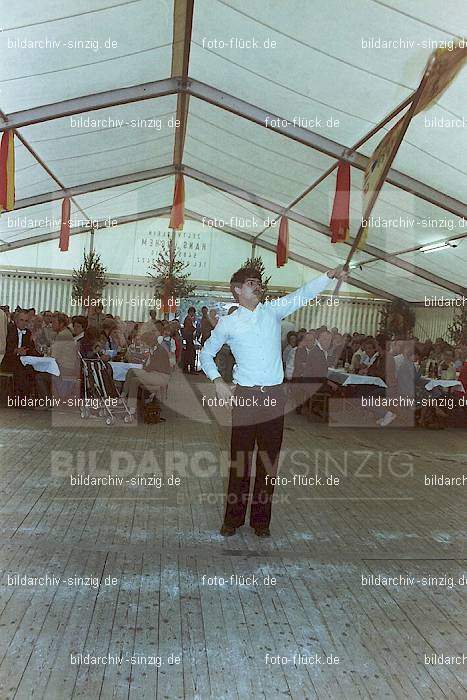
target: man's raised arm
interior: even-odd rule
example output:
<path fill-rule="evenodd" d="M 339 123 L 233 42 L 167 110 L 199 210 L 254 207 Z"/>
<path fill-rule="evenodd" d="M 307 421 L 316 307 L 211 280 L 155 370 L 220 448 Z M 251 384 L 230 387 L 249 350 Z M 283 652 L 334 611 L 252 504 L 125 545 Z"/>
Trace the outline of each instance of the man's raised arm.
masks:
<path fill-rule="evenodd" d="M 293 313 L 314 298 L 328 286 L 330 279 L 334 278 L 339 279 L 345 279 L 347 273 L 340 268 L 336 268 L 317 278 L 309 282 L 300 288 L 293 292 L 277 299 L 269 303 L 270 307 L 277 315 L 281 319 Z"/>

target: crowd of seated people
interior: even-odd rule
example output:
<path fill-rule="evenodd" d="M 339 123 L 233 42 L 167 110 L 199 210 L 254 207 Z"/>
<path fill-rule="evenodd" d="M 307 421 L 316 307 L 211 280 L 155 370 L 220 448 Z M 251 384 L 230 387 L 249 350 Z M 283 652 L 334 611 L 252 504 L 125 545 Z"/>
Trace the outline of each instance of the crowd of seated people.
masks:
<path fill-rule="evenodd" d="M 301 413 L 315 398 L 333 394 L 337 388 L 336 384 L 328 378 L 329 368 L 340 368 L 347 373 L 380 378 L 385 383 L 385 387 L 369 384 L 358 384 L 358 396 L 383 396 L 399 404 L 412 405 L 410 401 L 397 401 L 397 397 L 414 398 L 414 406 L 421 406 L 417 413 L 421 425 L 428 425 L 431 414 L 446 417 L 448 410 L 441 406 L 431 407 L 423 406 L 423 399 L 430 395 L 430 399 L 445 397 L 447 389 L 436 385 L 429 393 L 426 388 L 427 379 L 459 380 L 467 393 L 467 342 L 452 346 L 441 338 L 422 342 L 417 338 L 390 338 L 382 332 L 374 337 L 356 332 L 341 334 L 336 327 L 328 330 L 326 326 L 308 331 L 304 328 L 288 331 L 283 337 L 283 361 L 285 382 L 293 384 L 290 393 L 296 404 L 296 412 Z M 378 425 L 384 427 L 397 418 L 397 412 L 376 406 L 371 410 Z"/>
<path fill-rule="evenodd" d="M 123 390 L 132 403 L 137 390 L 146 384 L 148 391 L 167 386 L 169 376 L 177 367 L 188 372 L 197 371 L 193 353 L 195 341 L 204 344 L 218 321 L 216 311 L 203 307 L 198 318 L 193 306 L 189 309 L 183 325 L 178 318 L 170 321 L 157 319 L 154 311 L 147 322 L 122 321 L 119 317 L 104 313 L 99 306 L 89 309 L 89 314 L 69 317 L 58 311 L 45 310 L 38 315 L 35 309 L 17 309 L 12 314 L 6 305 L 0 308 L 0 370 L 13 376 L 15 395 L 43 397 L 49 395 L 64 397 L 80 394 L 81 371 L 79 359 L 102 359 L 111 374 L 110 360 L 121 360 L 146 366 L 129 372 Z M 373 337 L 356 332 L 343 334 L 336 328 L 321 327 L 316 329 L 302 328 L 283 333 L 283 354 L 284 374 L 299 413 L 303 411 L 310 395 L 329 396 L 339 388 L 328 377 L 328 368 L 339 368 L 349 373 L 382 378 L 385 389 L 371 385 L 359 389 L 361 395 L 414 397 L 418 401 L 427 394 L 425 387 L 427 379 L 459 380 L 467 392 L 467 340 L 454 346 L 439 338 L 422 342 L 417 338 L 389 338 L 382 333 Z M 57 377 L 46 372 L 39 372 L 30 365 L 21 363 L 21 356 L 42 356 L 55 357 L 60 373 Z M 227 344 L 219 351 L 216 361 L 222 376 L 232 382 L 234 359 Z M 374 408 L 375 418 L 380 425 L 387 425 L 396 417 L 393 411 Z M 436 386 L 429 396 L 442 396 L 444 389 Z M 237 307 L 232 305 L 228 313 L 234 313 Z M 427 412 L 421 409 L 421 423 Z M 166 354 L 160 355 L 159 348 Z"/>
<path fill-rule="evenodd" d="M 11 313 L 8 305 L 0 308 L 0 370 L 13 378 L 13 395 L 19 399 L 42 399 L 53 396 L 62 399 L 83 396 L 81 360 L 101 360 L 112 376 L 111 360 L 123 360 L 144 365 L 142 370 L 133 369 L 128 372 L 123 388 L 132 403 L 139 385 L 148 390 L 167 385 L 169 376 L 182 361 L 183 344 L 179 320 L 163 321 L 153 318 L 145 323 L 123 322 L 120 318 L 102 313 L 99 309 L 88 316 L 80 315 L 70 317 L 58 311 L 45 311 L 38 315 L 34 309 L 17 309 Z M 58 367 L 59 376 L 47 371 L 41 371 L 21 361 L 21 356 L 54 358 Z M 30 403 L 18 401 L 13 404 L 18 407 L 31 407 Z M 43 407 L 44 401 L 35 401 L 36 407 Z"/>

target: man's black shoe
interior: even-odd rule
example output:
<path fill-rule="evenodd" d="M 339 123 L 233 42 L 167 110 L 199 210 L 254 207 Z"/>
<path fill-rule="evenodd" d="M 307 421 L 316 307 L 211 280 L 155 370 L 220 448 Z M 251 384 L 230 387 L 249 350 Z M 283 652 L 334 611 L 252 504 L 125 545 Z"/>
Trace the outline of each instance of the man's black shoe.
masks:
<path fill-rule="evenodd" d="M 226 537 L 233 536 L 236 532 L 236 528 L 234 527 L 228 526 L 224 524 L 221 528 L 220 530 L 220 534 Z"/>
<path fill-rule="evenodd" d="M 254 528 L 256 536 L 264 538 L 266 537 L 270 537 L 271 535 L 270 531 L 268 527 L 264 527 L 262 528 Z"/>

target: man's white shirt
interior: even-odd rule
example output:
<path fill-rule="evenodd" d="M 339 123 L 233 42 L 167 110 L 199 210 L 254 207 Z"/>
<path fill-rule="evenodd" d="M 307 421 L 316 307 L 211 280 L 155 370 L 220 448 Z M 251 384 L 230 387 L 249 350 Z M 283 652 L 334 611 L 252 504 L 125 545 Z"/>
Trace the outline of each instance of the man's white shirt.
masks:
<path fill-rule="evenodd" d="M 17 328 L 18 340 L 18 348 L 20 348 L 22 347 L 23 339 L 24 335 L 26 335 L 27 329 L 21 330 Z"/>
<path fill-rule="evenodd" d="M 232 314 L 220 318 L 210 337 L 206 342 L 200 354 L 200 365 L 209 379 L 213 380 L 221 376 L 213 360 L 224 343 L 229 345 L 236 361 L 233 372 L 233 382 L 242 386 L 272 386 L 281 384 L 284 379 L 281 349 L 281 320 L 303 306 L 309 301 L 314 298 L 328 286 L 330 279 L 326 274 L 313 280 L 294 292 L 283 297 L 264 303 L 259 303 L 253 311 L 241 306 Z"/>

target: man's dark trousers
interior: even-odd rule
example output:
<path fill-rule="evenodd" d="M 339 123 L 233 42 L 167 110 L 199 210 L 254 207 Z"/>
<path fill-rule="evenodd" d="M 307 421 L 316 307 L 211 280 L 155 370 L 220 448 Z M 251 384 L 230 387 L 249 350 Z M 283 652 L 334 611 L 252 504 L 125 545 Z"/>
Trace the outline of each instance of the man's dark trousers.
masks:
<path fill-rule="evenodd" d="M 258 447 L 256 462 L 256 474 L 251 505 L 250 524 L 255 529 L 269 528 L 274 487 L 271 483 L 271 478 L 276 477 L 283 434 L 284 414 L 286 399 L 285 385 L 281 384 L 270 387 L 236 387 L 232 410 L 231 463 L 224 525 L 236 528 L 244 524 L 248 505 L 253 452 L 256 443 Z"/>

